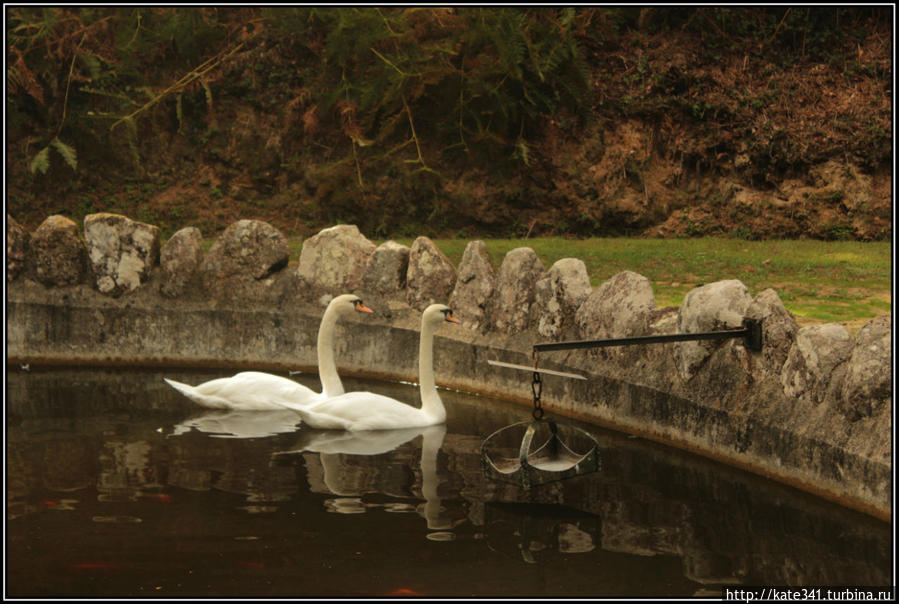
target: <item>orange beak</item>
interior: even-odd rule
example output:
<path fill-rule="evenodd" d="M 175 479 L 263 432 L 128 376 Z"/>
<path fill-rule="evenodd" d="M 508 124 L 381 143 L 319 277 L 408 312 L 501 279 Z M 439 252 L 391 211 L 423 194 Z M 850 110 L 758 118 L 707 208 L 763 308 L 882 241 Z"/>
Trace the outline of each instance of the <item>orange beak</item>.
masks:
<path fill-rule="evenodd" d="M 373 310 L 365 306 L 362 302 L 358 302 L 355 306 L 355 310 L 359 312 L 372 313 L 373 313 Z"/>

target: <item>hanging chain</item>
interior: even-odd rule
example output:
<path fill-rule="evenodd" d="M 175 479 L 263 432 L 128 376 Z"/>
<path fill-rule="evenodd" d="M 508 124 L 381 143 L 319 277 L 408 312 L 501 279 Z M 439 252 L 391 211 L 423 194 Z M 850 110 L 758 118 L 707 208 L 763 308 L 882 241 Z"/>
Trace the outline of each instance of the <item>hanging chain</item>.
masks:
<path fill-rule="evenodd" d="M 542 379 L 540 374 L 537 370 L 537 352 L 535 349 L 534 354 L 534 369 L 532 381 L 532 389 L 534 409 L 532 413 L 535 420 L 541 420 L 544 415 L 544 411 L 542 407 L 541 399 L 542 387 Z"/>

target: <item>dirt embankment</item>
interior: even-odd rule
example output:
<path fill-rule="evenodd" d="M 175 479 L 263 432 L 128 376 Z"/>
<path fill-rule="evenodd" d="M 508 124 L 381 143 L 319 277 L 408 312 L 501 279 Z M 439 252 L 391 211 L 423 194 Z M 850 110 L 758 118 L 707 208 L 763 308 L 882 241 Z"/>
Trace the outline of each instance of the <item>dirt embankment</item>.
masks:
<path fill-rule="evenodd" d="M 8 140 L 8 211 L 30 230 L 50 214 L 61 213 L 77 220 L 94 211 L 113 211 L 162 226 L 166 236 L 182 226 L 197 225 L 210 238 L 239 218 L 261 218 L 289 234 L 307 235 L 338 222 L 356 223 L 369 237 L 454 236 L 624 235 L 673 237 L 710 235 L 749 238 L 887 239 L 891 237 L 892 121 L 891 36 L 879 26 L 854 36 L 854 57 L 840 61 L 803 54 L 793 63 L 778 59 L 769 40 L 739 41 L 717 34 L 711 26 L 703 36 L 685 27 L 628 29 L 585 51 L 593 76 L 593 108 L 586 125 L 564 116 L 547 117 L 538 138 L 521 150 L 526 156 L 511 169 L 479 161 L 444 161 L 442 140 L 415 139 L 430 171 L 396 154 L 385 160 L 385 149 L 345 146 L 337 151 L 334 142 L 341 136 L 299 89 L 287 91 L 292 100 L 272 106 L 263 102 L 277 85 L 259 74 L 309 69 L 282 47 L 249 44 L 209 81 L 206 106 L 177 108 L 169 98 L 141 121 L 136 143 L 112 138 L 105 153 L 82 153 L 77 172 L 53 164 L 47 175 L 33 175 L 21 159 L 29 138 L 16 130 Z"/>

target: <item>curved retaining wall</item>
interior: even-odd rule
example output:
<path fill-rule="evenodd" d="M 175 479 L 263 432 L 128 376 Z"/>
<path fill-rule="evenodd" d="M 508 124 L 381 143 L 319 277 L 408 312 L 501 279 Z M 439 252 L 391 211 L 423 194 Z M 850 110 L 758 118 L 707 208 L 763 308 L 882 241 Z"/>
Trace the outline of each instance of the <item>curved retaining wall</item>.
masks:
<path fill-rule="evenodd" d="M 692 397 L 689 391 L 675 391 L 660 373 L 651 371 L 638 352 L 631 352 L 631 372 L 611 370 L 622 363 L 587 350 L 544 355 L 540 366 L 579 372 L 590 378 L 585 381 L 546 376 L 543 388 L 543 405 L 549 413 L 573 417 L 680 447 L 779 480 L 888 521 L 891 517 L 892 468 L 889 442 L 885 445 L 861 424 L 850 431 L 788 397 L 770 380 L 733 380 L 725 374 L 716 379 L 716 386 L 731 394 L 723 397 Z M 9 284 L 7 302 L 7 363 L 62 364 L 164 365 L 316 371 L 315 337 L 323 307 L 286 294 L 280 302 L 247 304 L 194 298 L 175 300 L 161 297 L 153 280 L 127 296 L 111 298 L 86 285 L 48 288 L 25 278 Z M 489 359 L 528 365 L 533 343 L 547 340 L 529 332 L 510 337 L 447 326 L 439 328 L 435 346 L 435 371 L 440 386 L 531 404 L 530 373 L 489 366 Z M 417 380 L 418 312 L 392 305 L 381 313 L 349 320 L 338 327 L 338 364 L 341 374 L 407 381 Z M 720 354 L 741 359 L 743 364 L 761 363 L 761 353 L 746 353 L 738 342 L 731 341 L 718 347 Z M 663 345 L 653 345 L 656 359 L 670 356 Z"/>

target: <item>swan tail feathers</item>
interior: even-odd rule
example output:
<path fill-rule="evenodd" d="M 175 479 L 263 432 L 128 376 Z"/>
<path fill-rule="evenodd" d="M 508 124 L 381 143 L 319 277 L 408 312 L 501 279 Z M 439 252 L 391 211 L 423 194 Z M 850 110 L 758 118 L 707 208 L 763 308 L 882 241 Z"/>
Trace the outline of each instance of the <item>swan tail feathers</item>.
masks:
<path fill-rule="evenodd" d="M 192 393 L 192 387 L 186 384 L 167 378 L 163 378 L 165 382 L 186 396 L 190 397 Z"/>
<path fill-rule="evenodd" d="M 194 387 L 168 378 L 163 378 L 165 382 L 189 399 L 205 407 L 219 409 L 230 407 L 217 397 L 212 397 L 198 393 Z"/>

